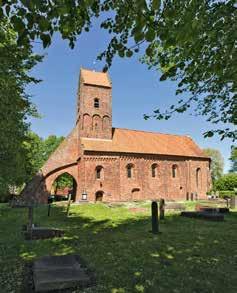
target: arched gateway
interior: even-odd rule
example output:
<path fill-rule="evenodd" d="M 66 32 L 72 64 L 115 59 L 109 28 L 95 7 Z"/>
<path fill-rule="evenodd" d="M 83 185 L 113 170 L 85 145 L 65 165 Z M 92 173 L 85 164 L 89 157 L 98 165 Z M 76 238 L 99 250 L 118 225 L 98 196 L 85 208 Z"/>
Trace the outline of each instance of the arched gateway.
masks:
<path fill-rule="evenodd" d="M 47 197 L 50 193 L 53 183 L 60 175 L 67 173 L 74 178 L 74 183 L 77 187 L 74 191 L 74 199 L 77 201 L 86 199 L 91 202 L 104 200 L 104 202 L 136 200 L 158 199 L 157 189 L 163 198 L 185 200 L 187 195 L 198 191 L 198 198 L 204 198 L 210 186 L 210 160 L 189 136 L 185 136 L 116 128 L 112 128 L 112 83 L 107 73 L 93 71 L 81 69 L 80 74 L 75 127 L 69 135 L 49 158 L 42 168 L 41 173 L 37 174 L 23 192 L 28 198 L 32 197 L 41 202 L 47 202 Z"/>

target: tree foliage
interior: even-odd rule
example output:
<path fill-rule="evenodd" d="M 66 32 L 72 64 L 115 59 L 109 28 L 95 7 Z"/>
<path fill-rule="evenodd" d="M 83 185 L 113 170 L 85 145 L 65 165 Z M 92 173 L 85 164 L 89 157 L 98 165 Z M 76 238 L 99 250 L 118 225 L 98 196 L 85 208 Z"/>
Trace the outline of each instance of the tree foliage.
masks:
<path fill-rule="evenodd" d="M 232 146 L 231 149 L 231 155 L 230 159 L 231 163 L 231 167 L 230 172 L 237 172 L 237 146 Z"/>
<path fill-rule="evenodd" d="M 216 125 L 214 129 L 206 131 L 204 135 L 209 137 L 216 133 L 220 135 L 221 139 L 228 137 L 234 140 L 237 136 L 236 126 L 237 122 L 237 73 L 236 69 L 237 57 L 236 43 L 237 35 L 237 13 L 236 0 L 202 0 L 198 1 L 180 0 L 124 0 L 120 1 L 104 0 L 73 1 L 63 0 L 33 0 L 29 1 L 23 0 L 3 0 L 1 4 L 0 15 L 8 17 L 18 33 L 18 44 L 27 44 L 39 38 L 45 47 L 49 46 L 54 32 L 60 32 L 63 39 L 68 39 L 72 49 L 77 38 L 83 31 L 89 31 L 94 18 L 101 16 L 101 28 L 105 29 L 112 36 L 104 52 L 99 55 L 98 59 L 104 59 L 106 63 L 104 70 L 111 66 L 114 56 L 129 57 L 138 52 L 141 47 L 145 49 L 145 56 L 142 61 L 147 63 L 149 68 L 155 68 L 163 72 L 160 80 L 170 79 L 179 81 L 176 94 L 186 96 L 166 110 L 156 109 L 153 114 L 143 116 L 147 119 L 152 116 L 158 119 L 169 119 L 175 113 L 183 113 L 191 107 L 196 113 L 205 116 L 206 120 Z"/>
<path fill-rule="evenodd" d="M 53 186 L 55 195 L 56 193 L 57 195 L 57 190 L 59 189 L 63 189 L 67 187 L 71 189 L 72 187 L 73 189 L 73 178 L 70 174 L 66 173 L 65 173 L 61 175 L 54 181 Z"/>
<path fill-rule="evenodd" d="M 16 44 L 16 34 L 7 20 L 1 19 L 0 23 L 0 106 L 0 178 L 0 192 L 4 192 L 8 190 L 9 186 L 13 186 L 21 184 L 27 179 L 27 169 L 29 168 L 28 151 L 24 142 L 27 138 L 27 134 L 29 127 L 27 120 L 28 116 L 36 115 L 36 111 L 30 101 L 30 97 L 26 92 L 26 87 L 31 83 L 38 83 L 39 81 L 29 75 L 29 71 L 42 59 L 39 55 L 33 55 L 31 46 L 25 47 Z"/>
<path fill-rule="evenodd" d="M 215 182 L 214 187 L 217 190 L 225 190 L 234 191 L 232 190 L 237 189 L 237 174 L 233 173 L 229 173 L 229 174 L 224 175 Z"/>
<path fill-rule="evenodd" d="M 27 171 L 28 179 L 31 179 L 40 169 L 50 156 L 64 139 L 62 136 L 58 137 L 55 135 L 51 135 L 49 136 L 45 139 L 40 138 L 37 134 L 31 131 L 27 134 L 27 139 L 24 141 L 25 147 L 27 150 L 28 158 L 28 162 L 29 162 Z"/>
<path fill-rule="evenodd" d="M 224 160 L 219 150 L 210 148 L 205 148 L 207 149 L 203 149 L 203 150 L 207 156 L 209 156 L 211 159 L 211 176 L 214 183 L 217 179 L 218 179 L 223 175 L 224 161 Z"/>

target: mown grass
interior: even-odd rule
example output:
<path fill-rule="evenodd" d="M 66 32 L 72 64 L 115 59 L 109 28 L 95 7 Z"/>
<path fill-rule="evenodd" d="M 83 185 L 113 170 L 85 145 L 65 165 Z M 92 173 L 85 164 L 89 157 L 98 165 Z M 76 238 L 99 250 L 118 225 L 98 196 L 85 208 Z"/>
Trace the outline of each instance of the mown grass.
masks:
<path fill-rule="evenodd" d="M 42 207 L 35 209 L 34 223 L 46 226 L 61 228 L 65 230 L 65 237 L 61 238 L 46 240 L 28 241 L 24 240 L 21 232 L 22 224 L 27 223 L 27 209 L 13 209 L 3 203 L 0 207 L 0 292 L 6 293 L 11 292 L 21 292 L 24 273 L 24 263 L 45 255 L 79 254 L 95 272 L 97 282 L 96 287 L 84 290 L 83 292 L 109 292 L 113 293 L 134 292 L 237 292 L 237 212 L 231 212 L 226 218 L 224 222 L 211 222 L 180 217 L 177 213 L 169 213 L 165 221 L 160 224 L 161 234 L 154 235 L 149 232 L 151 228 L 150 211 L 135 213 L 130 211 L 128 206 L 109 207 L 103 204 L 71 205 L 70 216 L 66 218 L 66 207 L 58 205 L 53 206 L 50 217 L 47 217 L 47 207 Z M 142 203 L 143 207 L 148 205 Z"/>

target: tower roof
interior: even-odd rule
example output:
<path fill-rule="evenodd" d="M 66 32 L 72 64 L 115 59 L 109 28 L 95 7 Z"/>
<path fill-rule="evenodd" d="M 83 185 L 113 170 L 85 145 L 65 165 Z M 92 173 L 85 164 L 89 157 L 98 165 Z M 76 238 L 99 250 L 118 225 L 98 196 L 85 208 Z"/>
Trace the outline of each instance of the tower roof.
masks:
<path fill-rule="evenodd" d="M 80 74 L 81 76 L 82 82 L 85 84 L 100 86 L 111 88 L 112 87 L 110 79 L 107 73 L 102 72 L 98 72 L 85 69 L 81 68 Z"/>

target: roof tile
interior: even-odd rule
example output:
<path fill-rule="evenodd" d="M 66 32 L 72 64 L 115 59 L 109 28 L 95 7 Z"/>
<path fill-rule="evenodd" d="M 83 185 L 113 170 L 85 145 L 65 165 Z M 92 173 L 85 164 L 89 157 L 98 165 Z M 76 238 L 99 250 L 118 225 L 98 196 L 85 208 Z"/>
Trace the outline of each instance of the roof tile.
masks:
<path fill-rule="evenodd" d="M 199 157 L 208 158 L 192 139 L 190 137 L 186 136 L 175 135 L 141 131 L 117 128 L 113 128 L 113 136 L 112 140 L 108 140 L 88 138 L 81 138 L 81 142 L 84 146 L 84 150 L 92 151 L 113 152 L 131 153 L 150 154 L 172 155 L 177 156 Z"/>
<path fill-rule="evenodd" d="M 84 84 L 87 84 L 100 86 L 107 87 L 111 88 L 111 82 L 107 73 L 93 71 L 81 68 L 81 77 Z"/>

